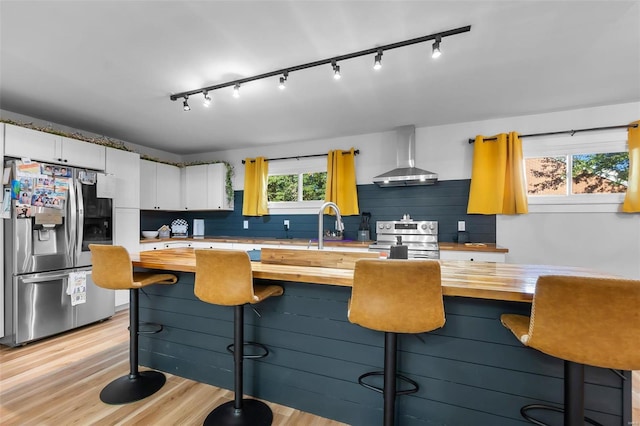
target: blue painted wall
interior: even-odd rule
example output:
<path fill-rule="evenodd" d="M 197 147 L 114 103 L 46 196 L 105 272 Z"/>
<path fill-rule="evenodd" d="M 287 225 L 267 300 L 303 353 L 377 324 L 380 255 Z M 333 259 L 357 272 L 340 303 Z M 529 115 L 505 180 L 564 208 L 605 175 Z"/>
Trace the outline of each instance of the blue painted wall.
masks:
<path fill-rule="evenodd" d="M 375 240 L 374 223 L 379 220 L 400 220 L 405 213 L 418 220 L 435 220 L 439 222 L 439 240 L 443 242 L 452 242 L 457 235 L 457 224 L 459 220 L 465 220 L 470 242 L 496 243 L 496 215 L 468 215 L 466 212 L 469 194 L 470 179 L 445 181 L 429 186 L 390 188 L 380 188 L 373 184 L 357 186 L 360 212 L 371 212 L 371 239 Z M 242 215 L 243 191 L 235 191 L 235 210 L 223 212 L 212 211 L 192 212 L 141 211 L 141 230 L 157 229 L 164 224 L 170 225 L 173 220 L 181 218 L 188 221 L 190 234 L 194 217 L 205 219 L 205 228 L 207 236 L 230 236 L 268 238 L 297 238 L 310 239 L 317 238 L 317 215 L 271 215 L 260 217 L 246 217 Z M 345 226 L 345 239 L 356 239 L 360 220 L 360 216 L 349 216 L 344 218 Z M 324 229 L 334 229 L 334 219 L 326 215 Z M 286 235 L 283 227 L 283 219 L 290 220 L 290 231 Z M 249 230 L 243 230 L 243 220 L 249 220 Z"/>

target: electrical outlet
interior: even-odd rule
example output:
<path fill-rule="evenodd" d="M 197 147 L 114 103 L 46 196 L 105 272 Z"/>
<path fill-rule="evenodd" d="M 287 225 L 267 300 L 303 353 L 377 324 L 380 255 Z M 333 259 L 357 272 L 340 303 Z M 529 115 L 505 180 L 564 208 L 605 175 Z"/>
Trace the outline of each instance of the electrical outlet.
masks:
<path fill-rule="evenodd" d="M 289 229 L 290 227 L 290 221 L 288 220 L 284 220 L 284 225 L 286 229 Z"/>
<path fill-rule="evenodd" d="M 249 224 L 248 220 L 244 220 L 243 223 L 243 229 L 249 229 Z"/>
<path fill-rule="evenodd" d="M 466 226 L 465 221 L 458 221 L 458 231 L 464 231 L 466 230 Z"/>

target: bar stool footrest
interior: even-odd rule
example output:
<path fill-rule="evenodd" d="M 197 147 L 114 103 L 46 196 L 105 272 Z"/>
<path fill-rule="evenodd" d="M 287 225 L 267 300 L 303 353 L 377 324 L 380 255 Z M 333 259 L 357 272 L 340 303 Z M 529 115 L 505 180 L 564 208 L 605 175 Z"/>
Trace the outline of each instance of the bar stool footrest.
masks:
<path fill-rule="evenodd" d="M 155 323 L 143 322 L 138 325 L 138 329 L 137 333 L 138 335 L 145 334 L 155 334 L 159 333 L 164 330 L 163 329 L 163 325 L 161 324 Z M 152 329 L 149 329 L 141 330 L 140 327 L 148 327 Z M 130 327 L 127 327 L 128 330 L 130 330 Z"/>
<path fill-rule="evenodd" d="M 144 371 L 133 375 L 129 374 L 121 377 L 111 382 L 101 391 L 100 396 L 101 401 L 107 404 L 118 405 L 137 401 L 145 398 L 157 392 L 166 383 L 166 378 L 163 373 L 155 371 Z"/>
<path fill-rule="evenodd" d="M 240 410 L 235 408 L 234 401 L 230 401 L 215 408 L 207 417 L 204 422 L 204 426 L 271 426 L 273 419 L 273 414 L 269 406 L 261 401 L 253 399 L 243 399 Z"/>
<path fill-rule="evenodd" d="M 375 371 L 362 374 L 358 379 L 358 383 L 362 386 L 368 389 L 373 390 L 379 393 L 383 393 L 383 388 L 375 386 L 365 382 L 364 379 L 373 376 L 384 376 L 384 371 Z M 407 383 L 412 386 L 408 389 L 398 390 L 394 393 L 397 395 L 405 395 L 415 393 L 419 390 L 419 386 L 416 382 L 405 376 L 396 373 L 396 378 L 403 382 Z"/>
<path fill-rule="evenodd" d="M 520 412 L 523 418 L 532 423 L 541 426 L 550 426 L 550 425 L 539 420 L 534 418 L 528 414 L 528 411 L 533 410 L 543 410 L 552 411 L 560 413 L 564 413 L 564 409 L 560 407 L 553 406 L 541 404 L 532 404 L 521 407 Z M 603 426 L 603 425 L 588 417 L 584 417 L 584 421 L 590 424 L 597 426 Z"/>
<path fill-rule="evenodd" d="M 243 351 L 243 359 L 258 359 L 263 358 L 269 355 L 269 351 L 267 347 L 261 343 L 253 342 L 244 342 L 243 345 L 245 347 L 249 346 L 256 347 L 262 350 L 264 352 L 257 354 L 244 354 L 244 348 Z M 234 345 L 233 343 L 227 346 L 227 351 L 234 355 Z"/>

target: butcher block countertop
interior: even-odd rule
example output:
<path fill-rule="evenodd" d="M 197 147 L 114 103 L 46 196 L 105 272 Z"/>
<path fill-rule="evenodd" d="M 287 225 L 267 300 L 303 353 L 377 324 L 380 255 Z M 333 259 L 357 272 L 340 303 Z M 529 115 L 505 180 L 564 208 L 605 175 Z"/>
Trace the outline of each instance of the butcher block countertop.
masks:
<path fill-rule="evenodd" d="M 527 265 L 465 261 L 439 261 L 441 265 L 443 293 L 446 296 L 455 296 L 510 301 L 531 302 L 538 277 L 542 275 L 569 275 L 599 277 L 611 277 L 611 275 L 581 268 L 543 265 Z M 258 262 L 252 262 L 253 278 L 351 287 L 353 280 L 353 270 L 324 267 L 287 265 Z M 183 272 L 195 272 L 195 256 L 193 248 L 177 248 L 131 253 L 133 267 Z"/>
<path fill-rule="evenodd" d="M 168 242 L 213 242 L 232 243 L 255 244 L 267 244 L 284 246 L 284 247 L 293 245 L 300 246 L 317 246 L 317 239 L 293 239 L 261 238 L 221 236 L 211 236 L 200 238 L 187 237 L 183 238 L 143 239 L 139 242 L 143 244 L 147 243 Z M 451 251 L 470 251 L 507 253 L 509 249 L 498 246 L 494 243 L 468 243 L 464 244 L 449 242 L 439 242 L 440 250 Z M 376 241 L 364 241 L 343 240 L 339 241 L 331 240 L 324 240 L 324 246 L 330 247 L 367 248 Z"/>

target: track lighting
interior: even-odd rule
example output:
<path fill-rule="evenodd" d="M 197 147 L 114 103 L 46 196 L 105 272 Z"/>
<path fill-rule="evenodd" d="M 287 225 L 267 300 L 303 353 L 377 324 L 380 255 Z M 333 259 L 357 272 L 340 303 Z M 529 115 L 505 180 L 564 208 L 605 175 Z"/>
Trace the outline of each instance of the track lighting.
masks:
<path fill-rule="evenodd" d="M 334 76 L 333 76 L 335 80 L 339 80 L 341 77 L 340 71 L 340 67 L 341 66 L 337 65 L 336 61 L 332 61 L 332 67 L 334 72 Z"/>
<path fill-rule="evenodd" d="M 339 62 L 358 57 L 371 55 L 375 54 L 374 63 L 374 69 L 379 70 L 382 65 L 381 61 L 384 50 L 385 51 L 424 42 L 433 41 L 432 50 L 432 57 L 436 58 L 441 55 L 440 44 L 443 38 L 471 31 L 471 25 L 457 28 L 407 40 L 388 44 L 369 49 L 362 50 L 346 54 L 267 72 L 265 73 L 210 86 L 200 88 L 170 95 L 172 102 L 184 97 L 183 107 L 185 111 L 191 110 L 187 102 L 188 96 L 200 93 L 204 95 L 205 104 L 212 101 L 207 92 L 233 86 L 233 97 L 239 97 L 239 91 L 240 85 L 246 83 L 257 80 L 279 76 L 279 85 L 280 89 L 284 89 L 288 78 L 288 73 L 331 64 L 334 74 L 336 80 L 341 78 Z"/>
<path fill-rule="evenodd" d="M 435 40 L 432 47 L 432 58 L 434 59 L 438 58 L 441 54 L 440 47 L 441 38 L 439 35 Z"/>
<path fill-rule="evenodd" d="M 381 51 L 383 50 L 378 50 L 374 60 L 374 64 L 373 68 L 374 70 L 378 70 L 382 68 L 381 60 L 383 52 Z"/>
<path fill-rule="evenodd" d="M 190 111 L 190 106 L 188 104 L 188 96 L 184 96 L 183 109 L 185 111 Z"/>
<path fill-rule="evenodd" d="M 203 104 L 205 107 L 209 107 L 211 104 L 211 97 L 208 96 L 208 91 L 204 91 L 203 94 L 204 97 Z"/>
<path fill-rule="evenodd" d="M 285 84 L 288 78 L 288 72 L 284 72 L 282 77 L 279 78 L 279 84 L 278 88 L 282 90 L 286 88 L 286 86 Z"/>

